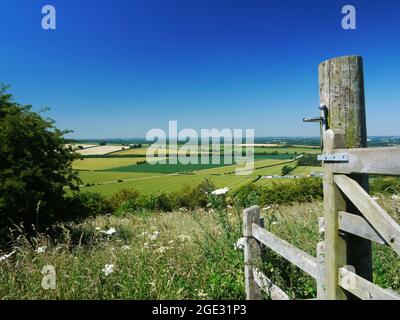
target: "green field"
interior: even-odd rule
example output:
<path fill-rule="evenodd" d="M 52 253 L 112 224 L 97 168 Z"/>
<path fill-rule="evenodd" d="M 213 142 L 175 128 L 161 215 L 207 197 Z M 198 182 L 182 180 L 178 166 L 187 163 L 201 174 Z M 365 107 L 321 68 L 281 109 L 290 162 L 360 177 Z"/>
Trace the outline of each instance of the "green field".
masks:
<path fill-rule="evenodd" d="M 285 153 L 294 154 L 304 154 L 302 153 L 309 154 L 317 154 L 321 153 L 321 149 L 319 148 L 305 147 L 287 147 L 284 146 L 280 147 L 255 147 L 254 150 L 255 154 L 272 153 L 276 152 L 280 154 L 287 154 Z"/>
<path fill-rule="evenodd" d="M 73 163 L 73 168 L 77 170 L 87 170 L 91 171 L 106 170 L 112 169 L 125 166 L 136 165 L 136 163 L 140 161 L 144 161 L 144 158 L 85 158 L 81 160 L 75 160 Z"/>
<path fill-rule="evenodd" d="M 304 166 L 299 166 L 289 173 L 289 175 L 296 175 L 301 176 L 308 175 L 312 173 L 318 173 L 322 172 L 322 167 Z"/>
<path fill-rule="evenodd" d="M 256 147 L 257 151 L 261 151 L 268 153 L 255 155 L 254 171 L 250 172 L 243 172 L 244 165 L 224 163 L 224 158 L 221 153 L 219 164 L 212 164 L 211 157 L 208 165 L 201 164 L 200 155 L 198 159 L 199 164 L 158 164 L 152 165 L 147 163 L 138 165 L 137 163 L 145 160 L 146 148 L 131 149 L 114 153 L 117 157 L 97 157 L 74 161 L 73 166 L 79 173 L 82 183 L 82 190 L 99 192 L 107 196 L 112 194 L 122 189 L 135 189 L 145 194 L 161 192 L 173 192 L 201 182 L 205 179 L 212 181 L 218 188 L 228 187 L 234 189 L 257 180 L 257 176 L 281 175 L 284 165 L 295 166 L 294 158 L 300 153 L 318 153 L 319 149 L 296 147 Z M 297 167 L 289 175 L 305 176 L 313 172 L 319 172 L 321 168 L 315 167 Z M 276 181 L 291 181 L 287 179 L 262 179 L 256 184 L 267 184 Z M 236 169 L 240 170 L 247 175 L 236 175 Z M 275 151 L 281 152 L 278 154 L 268 154 Z"/>
<path fill-rule="evenodd" d="M 163 192 L 169 193 L 170 192 L 178 191 L 185 187 L 200 183 L 206 178 L 207 178 L 219 188 L 228 187 L 234 189 L 251 182 L 255 178 L 251 176 L 237 176 L 235 175 L 210 177 L 202 175 L 185 175 L 185 174 L 161 175 L 147 174 L 143 176 L 133 177 L 128 177 L 129 180 L 121 182 L 109 182 L 102 184 L 88 187 L 86 186 L 82 187 L 82 191 L 92 191 L 99 192 L 105 195 L 110 195 L 122 189 L 135 189 L 145 194 Z"/>

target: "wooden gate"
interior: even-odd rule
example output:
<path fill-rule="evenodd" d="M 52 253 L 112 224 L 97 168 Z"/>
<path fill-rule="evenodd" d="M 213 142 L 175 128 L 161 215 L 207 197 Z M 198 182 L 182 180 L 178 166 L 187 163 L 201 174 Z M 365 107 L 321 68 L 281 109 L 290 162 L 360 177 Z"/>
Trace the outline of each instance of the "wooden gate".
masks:
<path fill-rule="evenodd" d="M 400 227 L 368 193 L 368 174 L 379 175 L 400 176 L 400 147 L 366 148 L 367 141 L 362 57 L 353 56 L 336 58 L 322 63 L 319 68 L 321 107 L 321 118 L 323 145 L 323 154 L 319 157 L 323 164 L 324 212 L 323 225 L 325 241 L 317 244 L 317 257 L 313 257 L 264 229 L 260 217 L 259 206 L 245 209 L 243 215 L 245 275 L 246 295 L 247 299 L 260 299 L 262 290 L 273 299 L 289 299 L 288 295 L 275 285 L 257 268 L 261 261 L 261 246 L 266 246 L 310 275 L 317 281 L 317 291 L 318 299 L 336 300 L 353 298 L 368 299 L 400 299 L 398 294 L 373 284 L 372 277 L 372 256 L 371 241 L 390 246 L 400 256 Z"/>

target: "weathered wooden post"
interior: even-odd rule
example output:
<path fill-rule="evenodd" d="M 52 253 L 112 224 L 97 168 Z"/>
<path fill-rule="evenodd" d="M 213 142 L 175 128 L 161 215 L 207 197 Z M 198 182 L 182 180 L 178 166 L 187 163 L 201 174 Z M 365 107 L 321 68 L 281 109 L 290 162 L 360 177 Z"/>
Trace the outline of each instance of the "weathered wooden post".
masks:
<path fill-rule="evenodd" d="M 259 244 L 252 235 L 252 223 L 260 225 L 260 209 L 257 205 L 246 209 L 243 212 L 243 232 L 245 239 L 244 253 L 245 273 L 245 278 L 246 300 L 260 300 L 262 296 L 260 288 L 256 283 L 254 279 L 253 271 L 255 266 L 259 264 L 261 260 L 261 249 Z"/>
<path fill-rule="evenodd" d="M 324 154 L 332 153 L 333 149 L 356 148 L 362 148 L 367 146 L 367 138 L 365 108 L 363 67 L 362 58 L 357 56 L 347 56 L 332 59 L 321 63 L 319 67 L 320 98 L 321 106 L 327 106 L 327 119 L 326 123 L 327 129 L 324 133 Z M 372 265 L 371 242 L 348 234 L 345 238 L 339 235 L 338 220 L 338 211 L 345 211 L 360 214 L 339 190 L 333 180 L 333 174 L 328 163 L 324 163 L 324 210 L 326 257 L 326 271 L 325 282 L 327 299 L 346 299 L 348 295 L 338 286 L 338 268 L 347 265 L 354 266 L 357 274 L 366 279 L 372 281 Z M 365 190 L 368 190 L 368 177 L 360 175 L 351 177 L 357 180 Z"/>
<path fill-rule="evenodd" d="M 326 294 L 325 278 L 326 272 L 326 259 L 325 246 L 325 242 L 319 242 L 317 245 L 317 251 L 316 249 L 317 259 L 317 280 L 316 278 L 317 284 L 317 299 L 320 300 L 325 300 L 327 299 Z"/>

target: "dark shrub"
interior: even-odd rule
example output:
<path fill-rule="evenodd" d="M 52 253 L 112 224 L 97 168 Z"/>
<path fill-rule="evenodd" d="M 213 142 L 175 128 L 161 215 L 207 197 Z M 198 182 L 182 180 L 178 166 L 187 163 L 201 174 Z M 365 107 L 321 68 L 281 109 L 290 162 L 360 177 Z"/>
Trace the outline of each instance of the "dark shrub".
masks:
<path fill-rule="evenodd" d="M 62 217 L 58 220 L 65 221 L 75 221 L 87 218 L 92 216 L 110 214 L 113 210 L 110 202 L 98 193 L 90 192 L 86 192 L 78 193 L 78 192 L 65 198 L 65 199 L 60 205 L 60 212 L 62 212 Z"/>
<path fill-rule="evenodd" d="M 135 207 L 137 206 L 139 197 L 140 197 L 140 193 L 136 190 L 132 189 L 122 189 L 116 193 L 111 197 L 109 201 L 111 205 L 111 206 L 114 211 L 118 209 L 127 202 L 130 202 L 131 204 L 136 203 Z"/>
<path fill-rule="evenodd" d="M 43 117 L 38 113 L 32 112 L 30 106 L 22 106 L 12 101 L 12 96 L 5 93 L 5 87 L 0 85 L 0 236 L 5 234 L 8 227 L 14 224 L 24 224 L 26 232 L 33 225 L 39 230 L 48 226 L 55 221 L 63 218 L 59 206 L 64 200 L 66 186 L 76 191 L 80 182 L 76 173 L 72 169 L 72 161 L 78 157 L 66 143 L 63 136 L 69 131 L 60 131 L 54 125 L 54 121 Z"/>
<path fill-rule="evenodd" d="M 259 198 L 262 192 L 262 188 L 254 184 L 250 184 L 240 188 L 235 194 L 234 197 L 234 202 L 236 207 L 240 208 L 244 208 L 259 204 Z"/>
<path fill-rule="evenodd" d="M 139 207 L 147 210 L 154 211 L 161 211 L 168 212 L 172 211 L 173 208 L 171 199 L 168 194 L 164 193 L 161 193 L 157 194 L 145 195 L 139 198 Z"/>
<path fill-rule="evenodd" d="M 215 190 L 215 186 L 210 182 L 206 179 L 199 184 L 194 186 L 185 186 L 179 191 L 170 195 L 172 199 L 174 208 L 186 208 L 190 210 L 200 207 L 206 207 L 208 203 L 208 194 Z"/>

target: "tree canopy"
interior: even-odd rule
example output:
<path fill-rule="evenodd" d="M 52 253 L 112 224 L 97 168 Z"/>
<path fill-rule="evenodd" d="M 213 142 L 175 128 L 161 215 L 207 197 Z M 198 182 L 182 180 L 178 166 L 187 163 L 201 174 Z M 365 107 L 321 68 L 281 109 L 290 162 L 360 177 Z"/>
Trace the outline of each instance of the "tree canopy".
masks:
<path fill-rule="evenodd" d="M 77 191 L 79 184 L 78 174 L 72 170 L 72 162 L 78 156 L 67 146 L 63 136 L 70 131 L 62 131 L 56 128 L 53 120 L 42 117 L 41 113 L 33 112 L 30 105 L 21 105 L 13 101 L 12 95 L 8 94 L 5 86 L 1 84 L 0 89 L 0 234 L 6 232 L 6 228 L 14 224 L 24 224 L 25 228 L 33 225 L 37 228 L 44 226 L 56 218 L 58 209 L 64 198 L 67 187 Z"/>

